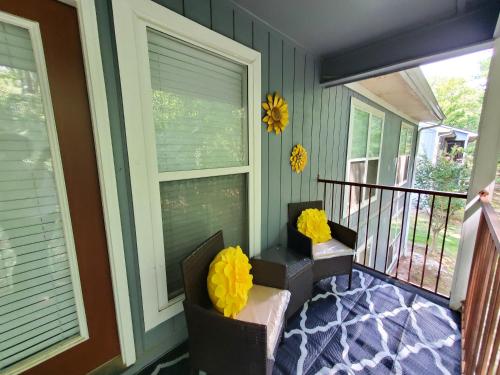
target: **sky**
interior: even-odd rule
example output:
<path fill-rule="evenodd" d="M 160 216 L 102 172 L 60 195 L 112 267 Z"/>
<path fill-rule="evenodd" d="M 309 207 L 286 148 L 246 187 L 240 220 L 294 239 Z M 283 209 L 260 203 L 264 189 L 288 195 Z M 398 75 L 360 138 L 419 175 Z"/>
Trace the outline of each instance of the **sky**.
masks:
<path fill-rule="evenodd" d="M 480 61 L 488 57 L 492 57 L 492 50 L 488 49 L 465 55 L 421 66 L 421 69 L 429 82 L 438 77 L 461 77 L 472 80 L 480 73 Z"/>

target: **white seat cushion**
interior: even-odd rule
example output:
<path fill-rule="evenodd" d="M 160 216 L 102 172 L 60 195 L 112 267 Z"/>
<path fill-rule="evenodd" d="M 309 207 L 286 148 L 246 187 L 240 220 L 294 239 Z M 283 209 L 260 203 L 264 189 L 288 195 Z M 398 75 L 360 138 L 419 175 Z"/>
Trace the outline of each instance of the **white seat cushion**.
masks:
<path fill-rule="evenodd" d="M 345 245 L 339 241 L 335 239 L 328 240 L 329 241 L 313 245 L 312 250 L 312 255 L 314 260 L 328 259 L 330 258 L 349 255 L 354 255 L 354 250 Z"/>
<path fill-rule="evenodd" d="M 282 290 L 254 284 L 249 292 L 248 301 L 246 305 L 235 318 L 239 320 L 264 325 L 267 327 L 267 358 L 274 360 L 274 350 L 279 339 L 280 333 L 283 326 L 284 316 L 286 310 L 290 299 L 291 293 L 287 290 Z"/>

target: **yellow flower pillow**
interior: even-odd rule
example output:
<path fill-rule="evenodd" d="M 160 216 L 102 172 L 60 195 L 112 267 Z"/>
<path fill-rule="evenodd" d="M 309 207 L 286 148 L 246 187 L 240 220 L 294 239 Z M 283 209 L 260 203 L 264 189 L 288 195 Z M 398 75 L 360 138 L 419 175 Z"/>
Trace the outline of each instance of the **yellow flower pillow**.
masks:
<path fill-rule="evenodd" d="M 207 280 L 207 285 L 209 296 L 216 310 L 224 314 L 225 317 L 230 317 L 234 318 L 243 308 L 246 305 L 249 291 L 253 285 L 252 281 L 253 277 L 250 273 L 251 266 L 248 258 L 239 246 L 234 247 L 229 247 L 220 251 L 213 260 L 210 265 Z"/>
<path fill-rule="evenodd" d="M 299 232 L 312 239 L 313 244 L 325 242 L 332 239 L 330 227 L 328 226 L 326 213 L 324 210 L 314 209 L 305 209 L 298 218 L 297 223 L 297 228 Z"/>

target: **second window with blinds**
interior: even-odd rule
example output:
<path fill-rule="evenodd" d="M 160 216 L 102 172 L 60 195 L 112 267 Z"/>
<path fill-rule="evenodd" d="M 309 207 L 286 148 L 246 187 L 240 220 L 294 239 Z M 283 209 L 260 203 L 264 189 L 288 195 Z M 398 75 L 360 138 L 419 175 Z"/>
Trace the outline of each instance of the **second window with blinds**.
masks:
<path fill-rule="evenodd" d="M 181 262 L 203 242 L 219 230 L 223 230 L 226 246 L 240 245 L 248 255 L 258 252 L 260 226 L 258 222 L 260 215 L 260 180 L 257 166 L 260 166 L 260 138 L 258 101 L 260 97 L 260 54 L 173 13 L 149 4 L 140 9 L 145 18 L 134 13 L 137 30 L 141 30 L 138 37 L 131 34 L 129 25 L 118 22 L 116 26 L 120 72 L 130 72 L 121 75 L 129 156 L 145 327 L 146 331 L 182 311 L 183 290 Z M 130 11 L 130 2 L 114 2 L 114 11 L 120 14 Z M 136 42 L 133 47 L 128 41 L 135 38 Z"/>
<path fill-rule="evenodd" d="M 353 97 L 351 99 L 351 106 L 346 171 L 346 181 L 367 184 L 377 184 L 379 176 L 380 157 L 381 153 L 385 113 Z M 346 197 L 350 195 L 351 198 L 350 207 L 351 214 L 356 211 L 361 207 L 376 199 L 377 193 L 374 189 L 362 188 L 352 187 L 352 194 L 344 194 Z M 345 208 L 344 216 L 347 215 L 347 208 Z M 347 207 L 346 203 L 343 207 Z"/>

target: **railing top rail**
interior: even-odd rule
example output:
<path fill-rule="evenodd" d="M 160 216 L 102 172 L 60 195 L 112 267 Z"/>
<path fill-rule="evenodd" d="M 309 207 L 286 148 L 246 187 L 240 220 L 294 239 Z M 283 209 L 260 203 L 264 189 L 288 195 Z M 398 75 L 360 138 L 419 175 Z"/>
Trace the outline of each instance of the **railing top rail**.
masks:
<path fill-rule="evenodd" d="M 344 185 L 363 187 L 368 188 L 379 189 L 383 189 L 393 191 L 398 191 L 412 193 L 427 194 L 446 197 L 465 199 L 467 198 L 467 193 L 449 192 L 430 190 L 411 188 L 385 185 L 369 184 L 352 182 L 335 180 L 323 179 L 318 176 L 317 183 L 326 183 Z"/>
<path fill-rule="evenodd" d="M 480 193 L 480 198 L 482 210 L 484 216 L 490 232 L 490 234 L 495 244 L 497 252 L 500 252 L 500 219 L 497 213 L 492 206 L 488 199 L 486 195 L 481 195 Z"/>

